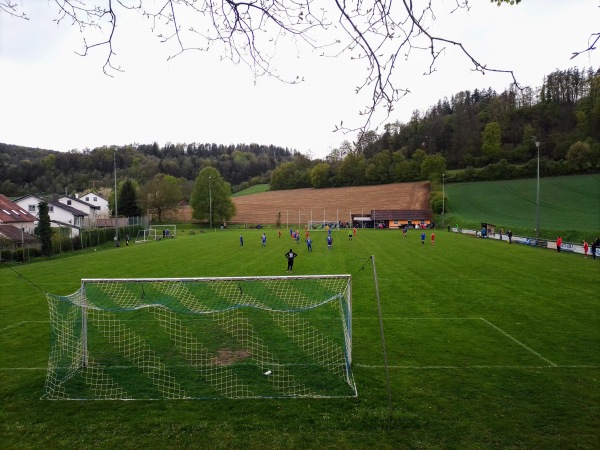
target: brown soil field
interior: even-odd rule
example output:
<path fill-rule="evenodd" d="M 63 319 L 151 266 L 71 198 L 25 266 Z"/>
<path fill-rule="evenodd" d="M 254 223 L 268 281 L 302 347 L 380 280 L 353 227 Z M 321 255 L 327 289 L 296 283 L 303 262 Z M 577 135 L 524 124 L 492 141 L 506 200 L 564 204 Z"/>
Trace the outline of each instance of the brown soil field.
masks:
<path fill-rule="evenodd" d="M 319 189 L 310 188 L 293 190 L 273 191 L 232 198 L 237 210 L 236 214 L 228 223 L 233 224 L 245 224 L 249 226 L 260 224 L 275 224 L 279 213 L 282 225 L 293 224 L 306 224 L 309 220 L 320 221 L 350 221 L 351 215 L 369 215 L 371 210 L 429 210 L 429 202 L 430 186 L 428 182 L 400 183 L 384 185 Z M 171 219 L 180 222 L 192 222 L 190 207 L 182 207 L 174 214 L 166 216 L 162 221 Z"/>

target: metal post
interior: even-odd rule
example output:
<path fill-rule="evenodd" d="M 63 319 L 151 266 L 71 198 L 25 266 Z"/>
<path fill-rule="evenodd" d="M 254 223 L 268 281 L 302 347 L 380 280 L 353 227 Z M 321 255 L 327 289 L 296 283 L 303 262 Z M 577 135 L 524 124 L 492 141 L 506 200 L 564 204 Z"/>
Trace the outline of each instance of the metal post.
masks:
<path fill-rule="evenodd" d="M 116 155 L 116 148 L 113 153 L 114 157 L 114 172 L 115 206 L 115 247 L 119 247 L 118 219 L 117 186 L 117 178 Z"/>
<path fill-rule="evenodd" d="M 539 150 L 540 142 L 535 139 L 535 143 L 537 150 L 537 178 L 536 201 L 536 239 L 539 239 L 540 225 L 540 155 Z"/>
<path fill-rule="evenodd" d="M 210 229 L 212 232 L 212 226 L 213 228 L 212 221 L 212 198 L 211 179 L 213 177 L 209 176 L 209 219 Z"/>

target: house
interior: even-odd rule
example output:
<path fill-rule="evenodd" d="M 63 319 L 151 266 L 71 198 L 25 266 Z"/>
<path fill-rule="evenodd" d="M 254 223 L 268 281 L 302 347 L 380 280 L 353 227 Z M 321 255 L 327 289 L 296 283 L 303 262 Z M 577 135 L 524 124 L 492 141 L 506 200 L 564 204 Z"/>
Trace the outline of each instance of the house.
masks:
<path fill-rule="evenodd" d="M 401 228 L 406 227 L 415 228 L 428 227 L 432 226 L 433 213 L 429 210 L 371 210 L 370 216 L 366 217 L 359 216 L 353 217 L 353 222 L 363 224 L 370 227 L 381 228 Z"/>
<path fill-rule="evenodd" d="M 37 238 L 33 236 L 35 225 L 36 217 L 28 212 L 16 203 L 12 201 L 0 193 L 0 234 L 4 240 L 10 241 L 16 247 L 31 243 L 37 243 Z"/>
<path fill-rule="evenodd" d="M 76 209 L 83 212 L 87 214 L 84 221 L 84 228 L 95 228 L 97 225 L 97 220 L 101 215 L 101 206 L 92 204 L 85 201 L 79 198 L 67 196 L 62 196 L 58 198 L 58 202 Z"/>
<path fill-rule="evenodd" d="M 83 195 L 77 197 L 89 204 L 100 207 L 97 214 L 98 217 L 106 218 L 110 217 L 111 214 L 108 200 L 105 199 L 99 195 L 91 191 Z"/>
<path fill-rule="evenodd" d="M 51 227 L 68 228 L 70 237 L 74 237 L 79 236 L 80 230 L 84 228 L 85 220 L 88 215 L 84 212 L 71 206 L 61 203 L 57 200 L 47 201 L 48 205 L 48 211 L 51 223 Z M 39 219 L 39 211 L 38 206 L 44 199 L 34 195 L 27 195 L 14 201 L 24 209 L 36 217 L 36 226 Z"/>

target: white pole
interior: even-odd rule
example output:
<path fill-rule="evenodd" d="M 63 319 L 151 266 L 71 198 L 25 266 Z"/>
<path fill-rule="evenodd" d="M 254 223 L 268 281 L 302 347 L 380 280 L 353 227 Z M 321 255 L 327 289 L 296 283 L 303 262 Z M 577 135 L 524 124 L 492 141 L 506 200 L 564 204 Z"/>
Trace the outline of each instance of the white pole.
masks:
<path fill-rule="evenodd" d="M 85 368 L 88 366 L 88 357 L 87 326 L 87 301 L 85 285 L 82 281 L 82 344 L 82 367 Z"/>
<path fill-rule="evenodd" d="M 114 174 L 115 196 L 115 246 L 119 246 L 119 242 L 118 241 L 119 237 L 118 226 L 118 216 L 117 195 L 117 177 L 116 156 L 116 148 L 114 151 Z"/>
<path fill-rule="evenodd" d="M 210 230 L 212 231 L 213 226 L 212 223 L 212 199 L 211 180 L 211 176 L 209 176 L 209 222 Z"/>
<path fill-rule="evenodd" d="M 536 140 L 535 144 L 537 148 L 537 179 L 536 202 L 536 239 L 539 239 L 540 225 L 540 155 L 539 150 L 540 142 Z"/>

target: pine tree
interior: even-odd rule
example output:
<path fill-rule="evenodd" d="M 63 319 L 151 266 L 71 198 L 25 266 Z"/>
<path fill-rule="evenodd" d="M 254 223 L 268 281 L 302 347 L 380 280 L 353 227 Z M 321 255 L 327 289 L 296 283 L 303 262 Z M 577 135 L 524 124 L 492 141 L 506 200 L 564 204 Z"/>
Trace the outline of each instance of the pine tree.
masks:
<path fill-rule="evenodd" d="M 129 217 L 136 217 L 141 215 L 141 210 L 137 203 L 136 189 L 133 182 L 128 179 L 123 184 L 120 191 L 119 196 L 119 212 L 122 216 Z"/>
<path fill-rule="evenodd" d="M 50 221 L 48 203 L 46 202 L 40 202 L 38 206 L 39 215 L 39 219 L 38 232 L 41 240 L 42 250 L 42 255 L 48 257 L 52 255 L 52 231 Z"/>

